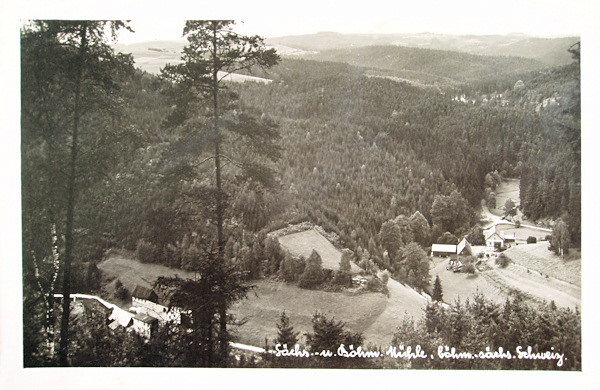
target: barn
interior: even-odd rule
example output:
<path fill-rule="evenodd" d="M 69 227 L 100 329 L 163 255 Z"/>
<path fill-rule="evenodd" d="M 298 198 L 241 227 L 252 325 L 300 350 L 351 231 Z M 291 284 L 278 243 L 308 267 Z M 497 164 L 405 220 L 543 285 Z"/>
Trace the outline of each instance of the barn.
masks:
<path fill-rule="evenodd" d="M 472 256 L 473 253 L 472 248 L 470 244 L 466 239 L 467 238 L 463 238 L 459 244 L 457 246 L 456 253 L 459 255 L 468 256 Z"/>
<path fill-rule="evenodd" d="M 432 247 L 431 251 L 431 255 L 432 257 L 436 256 L 445 257 L 453 255 L 456 255 L 457 251 L 457 247 L 456 245 L 444 244 L 433 244 Z"/>

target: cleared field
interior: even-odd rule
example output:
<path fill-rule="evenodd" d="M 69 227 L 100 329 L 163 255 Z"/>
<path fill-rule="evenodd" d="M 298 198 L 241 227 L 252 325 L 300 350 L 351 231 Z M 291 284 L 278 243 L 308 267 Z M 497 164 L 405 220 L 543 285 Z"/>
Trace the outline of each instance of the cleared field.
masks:
<path fill-rule="evenodd" d="M 416 320 L 422 318 L 427 301 L 425 298 L 412 289 L 403 285 L 395 280 L 390 279 L 387 286 L 389 291 L 389 296 L 385 310 L 378 316 L 364 333 L 365 339 L 367 342 L 372 342 L 380 346 L 389 346 L 392 340 L 394 331 L 403 317 L 411 317 Z"/>
<path fill-rule="evenodd" d="M 500 183 L 497 187 L 495 191 L 496 195 L 496 204 L 497 208 L 490 209 L 491 212 L 497 215 L 504 215 L 504 206 L 507 200 L 510 199 L 518 206 L 520 203 L 520 179 L 506 179 Z"/>
<path fill-rule="evenodd" d="M 388 298 L 382 293 L 370 293 L 353 295 L 345 293 L 338 293 L 301 289 L 297 286 L 271 280 L 261 280 L 252 283 L 257 287 L 249 293 L 248 298 L 235 304 L 231 311 L 239 319 L 247 319 L 246 323 L 237 329 L 237 335 L 240 342 L 252 345 L 263 346 L 267 337 L 272 344 L 277 335 L 277 330 L 276 326 L 283 311 L 290 317 L 290 322 L 296 331 L 300 331 L 304 343 L 304 333 L 312 331 L 312 316 L 317 311 L 324 313 L 346 323 L 346 329 L 356 332 L 365 332 L 388 307 Z M 389 327 L 394 329 L 395 325 Z"/>
<path fill-rule="evenodd" d="M 346 323 L 346 329 L 357 332 L 363 332 L 366 340 L 383 346 L 391 342 L 393 332 L 402 318 L 407 315 L 420 319 L 427 300 L 413 290 L 393 280 L 388 281 L 389 297 L 380 293 L 371 293 L 357 294 L 352 291 L 339 293 L 301 289 L 297 286 L 271 280 L 259 280 L 251 283 L 255 286 L 247 298 L 235 304 L 231 311 L 237 318 L 248 320 L 244 325 L 232 328 L 239 342 L 263 347 L 266 337 L 271 341 L 277 336 L 277 324 L 281 314 L 285 310 L 296 330 L 303 333 L 312 331 L 312 316 L 317 310 Z M 136 285 L 150 287 L 158 276 L 178 276 L 184 278 L 192 278 L 195 274 L 154 264 L 143 264 L 124 255 L 114 254 L 98 266 L 107 277 L 117 278 L 132 292 Z M 115 278 L 106 290 L 114 291 Z M 115 302 L 126 308 L 128 302 Z"/>
<path fill-rule="evenodd" d="M 322 259 L 323 268 L 327 269 L 338 270 L 341 257 L 341 251 L 336 248 L 333 244 L 314 229 L 310 229 L 302 232 L 290 234 L 278 238 L 281 246 L 295 256 L 301 256 L 308 258 L 314 249 L 318 252 Z M 351 265 L 353 273 L 359 273 L 362 269 L 352 262 Z"/>
<path fill-rule="evenodd" d="M 97 266 L 106 276 L 118 278 L 131 293 L 137 284 L 146 287 L 151 288 L 155 280 L 160 276 L 172 277 L 177 276 L 184 278 L 193 278 L 195 273 L 177 269 L 168 268 L 162 265 L 154 264 L 145 264 L 126 256 L 118 254 L 115 254 L 110 256 L 104 261 Z"/>
<path fill-rule="evenodd" d="M 537 238 L 538 242 L 542 240 L 551 233 L 543 230 L 527 227 L 522 226 L 518 228 L 513 225 L 507 224 L 502 224 L 500 223 L 496 225 L 496 231 L 499 233 L 503 232 L 506 234 L 515 234 L 517 241 L 521 241 L 525 242 L 530 235 Z M 545 242 L 547 247 L 548 242 Z"/>
<path fill-rule="evenodd" d="M 572 250 L 565 260 L 547 249 L 548 242 L 540 242 L 535 244 L 519 245 L 509 249 L 504 253 L 509 257 L 517 264 L 534 271 L 538 272 L 544 276 L 546 275 L 573 284 L 577 286 L 581 286 L 581 256 L 579 251 Z"/>
<path fill-rule="evenodd" d="M 446 270 L 448 260 L 434 257 L 434 263 L 430 272 L 433 280 L 437 274 L 441 280 L 445 302 L 452 303 L 458 298 L 462 301 L 473 296 L 477 292 L 483 293 L 487 298 L 502 304 L 514 289 L 526 294 L 533 302 L 550 301 L 554 300 L 557 305 L 563 307 L 581 307 L 581 291 L 580 286 L 543 275 L 516 262 L 503 269 L 495 266 L 493 258 L 488 261 L 488 269 L 470 276 L 463 273 L 456 273 Z M 515 248 L 527 247 L 525 245 L 521 245 Z M 507 256 L 511 252 L 507 251 Z"/>
<path fill-rule="evenodd" d="M 494 281 L 508 288 L 517 289 L 527 294 L 533 299 L 539 301 L 554 301 L 557 306 L 574 308 L 577 307 L 581 309 L 581 291 L 580 287 L 552 278 L 546 278 L 535 272 L 527 272 L 527 269 L 519 265 L 511 264 L 505 269 L 498 268 L 492 273 L 488 275 L 495 279 Z"/>

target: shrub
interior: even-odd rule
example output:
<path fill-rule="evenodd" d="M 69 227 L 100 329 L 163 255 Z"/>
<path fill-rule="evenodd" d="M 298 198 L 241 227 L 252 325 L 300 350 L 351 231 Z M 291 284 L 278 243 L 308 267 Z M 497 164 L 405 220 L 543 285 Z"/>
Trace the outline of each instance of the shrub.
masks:
<path fill-rule="evenodd" d="M 346 250 L 343 251 L 339 266 L 339 270 L 335 273 L 334 282 L 336 284 L 342 286 L 350 287 L 352 284 L 351 265 L 350 261 L 351 253 Z"/>
<path fill-rule="evenodd" d="M 474 274 L 475 272 L 475 267 L 473 263 L 471 262 L 464 264 L 461 270 L 461 272 L 470 274 Z"/>
<path fill-rule="evenodd" d="M 529 236 L 527 239 L 527 244 L 530 244 L 537 243 L 537 238 L 533 236 Z"/>
<path fill-rule="evenodd" d="M 390 274 L 388 270 L 386 270 L 382 272 L 381 276 L 381 280 L 384 286 L 386 286 L 390 278 Z"/>
<path fill-rule="evenodd" d="M 303 272 L 305 267 L 305 262 L 303 258 L 295 260 L 288 252 L 281 263 L 280 268 L 278 273 L 279 277 L 287 282 L 292 282 L 296 281 Z"/>
<path fill-rule="evenodd" d="M 485 239 L 482 228 L 478 226 L 474 226 L 476 227 L 473 227 L 468 236 L 466 237 L 467 241 L 473 245 L 485 245 Z"/>
<path fill-rule="evenodd" d="M 364 287 L 367 291 L 376 292 L 382 292 L 387 293 L 387 288 L 384 284 L 382 280 L 377 277 L 377 276 L 372 275 L 367 278 L 367 283 L 365 287 Z"/>
<path fill-rule="evenodd" d="M 123 301 L 127 301 L 131 298 L 129 290 L 124 286 L 120 280 L 117 280 L 115 286 L 115 291 L 117 298 L 118 298 Z"/>
<path fill-rule="evenodd" d="M 304 288 L 314 288 L 318 286 L 322 283 L 324 279 L 324 275 L 322 265 L 322 260 L 319 254 L 314 250 L 307 261 L 305 266 L 304 271 L 300 277 L 299 282 L 299 287 Z"/>
<path fill-rule="evenodd" d="M 506 268 L 510 262 L 510 259 L 504 254 L 502 253 L 496 258 L 495 263 L 501 268 Z"/>
<path fill-rule="evenodd" d="M 449 232 L 445 232 L 438 238 L 437 243 L 442 244 L 457 245 L 458 243 L 458 238 L 453 234 Z"/>

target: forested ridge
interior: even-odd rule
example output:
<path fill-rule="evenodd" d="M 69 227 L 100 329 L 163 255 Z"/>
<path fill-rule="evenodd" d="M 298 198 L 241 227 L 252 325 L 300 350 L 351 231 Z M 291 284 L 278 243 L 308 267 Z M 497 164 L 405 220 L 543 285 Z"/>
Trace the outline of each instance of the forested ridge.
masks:
<path fill-rule="evenodd" d="M 544 64 L 535 60 L 518 57 L 484 56 L 448 51 L 396 46 L 389 45 L 387 46 L 370 46 L 358 48 L 329 50 L 308 56 L 306 58 L 328 61 L 342 62 L 357 66 L 394 71 L 399 70 L 408 70 L 442 77 L 455 81 L 464 82 L 492 74 L 496 77 L 502 77 L 504 74 L 527 71 L 544 68 Z"/>
<path fill-rule="evenodd" d="M 278 58 L 273 51 L 267 74 L 273 83 L 214 83 L 214 107 L 206 102 L 207 89 L 199 89 L 187 79 L 189 68 L 167 67 L 160 77 L 133 69 L 130 56 L 115 55 L 105 46 L 100 29 L 88 32 L 88 24 L 50 23 L 22 34 L 22 135 L 24 316 L 26 365 L 56 365 L 49 337 L 53 339 L 53 299 L 45 299 L 60 290 L 56 281 L 64 281 L 65 236 L 72 235 L 68 255 L 72 260 L 70 289 L 74 292 L 91 292 L 107 296 L 97 265 L 110 249 L 126 249 L 143 261 L 211 275 L 183 292 L 179 280 L 162 280 L 163 286 L 192 295 L 196 288 L 215 297 L 210 313 L 200 312 L 212 321 L 208 333 L 182 340 L 192 346 L 218 336 L 222 347 L 226 342 L 223 321 L 229 317 L 216 302 L 229 304 L 245 294 L 241 281 L 282 275 L 285 255 L 267 233 L 290 224 L 307 221 L 341 237 L 337 245 L 351 250 L 345 254 L 372 274 L 387 268 L 393 277 L 421 290 L 429 288 L 429 272 L 419 268 L 432 242 L 471 234 L 478 218 L 480 202 L 490 194 L 489 174 L 521 178 L 521 199 L 524 214 L 533 219 L 560 218 L 567 223 L 572 242 L 577 246 L 580 234 L 580 144 L 578 64 L 528 74 L 525 80 L 503 91 L 499 103 L 480 97 L 489 92 L 473 81 L 484 71 L 476 70 L 464 76 L 457 67 L 444 77 L 468 78 L 471 82 L 446 89 L 420 88 L 410 84 L 367 75 L 369 69 L 342 63 Z M 206 355 L 186 355 L 181 365 L 228 365 L 227 360 L 215 360 L 211 344 Z M 69 58 L 101 58 L 80 72 L 69 65 Z M 55 32 L 73 35 L 73 50 L 62 48 Z M 509 78 L 537 66 L 525 60 Z M 457 93 L 479 98 L 475 104 L 455 100 Z M 321 266 L 317 255 L 306 263 L 306 269 Z M 74 189 L 70 203 L 61 195 L 69 185 Z M 430 71 L 442 76 L 441 60 Z M 56 55 L 57 62 L 39 61 L 49 54 Z M 70 340 L 72 350 L 78 351 L 78 340 Z M 83 95 L 79 82 L 90 86 Z M 206 81 L 201 71 L 196 80 Z M 59 363 L 68 364 L 64 353 Z"/>

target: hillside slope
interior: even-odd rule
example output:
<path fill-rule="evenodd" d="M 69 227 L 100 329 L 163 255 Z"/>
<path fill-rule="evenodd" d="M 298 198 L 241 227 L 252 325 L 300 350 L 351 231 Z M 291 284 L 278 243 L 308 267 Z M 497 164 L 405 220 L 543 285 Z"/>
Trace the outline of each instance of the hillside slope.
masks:
<path fill-rule="evenodd" d="M 455 81 L 467 81 L 484 77 L 493 74 L 501 75 L 507 72 L 514 73 L 525 72 L 542 68 L 547 65 L 535 60 L 515 57 L 483 56 L 458 52 L 395 46 L 369 46 L 367 47 L 329 50 L 306 56 L 306 58 L 324 61 L 343 62 L 351 65 L 393 71 L 411 71 L 449 78 Z"/>
<path fill-rule="evenodd" d="M 273 342 L 277 335 L 276 325 L 283 311 L 287 313 L 295 330 L 303 333 L 312 331 L 312 315 L 317 311 L 324 313 L 346 323 L 346 329 L 356 332 L 363 332 L 367 342 L 373 342 L 383 346 L 391 343 L 392 333 L 405 315 L 417 318 L 421 317 L 426 303 L 425 299 L 413 290 L 393 280 L 388 281 L 389 297 L 380 293 L 331 292 L 303 289 L 291 284 L 266 279 L 249 282 L 254 286 L 248 296 L 234 305 L 230 312 L 237 318 L 247 320 L 244 325 L 233 328 L 237 341 L 247 344 L 263 346 L 266 338 Z M 129 291 L 133 291 L 136 285 L 151 287 L 155 279 L 160 276 L 178 276 L 184 278 L 192 278 L 194 273 L 170 268 L 155 264 L 144 264 L 123 255 L 112 255 L 97 266 L 106 276 L 118 278 Z M 119 302 L 125 307 L 128 302 Z"/>
<path fill-rule="evenodd" d="M 282 248 L 288 251 L 294 256 L 302 256 L 306 258 L 310 257 L 313 250 L 317 251 L 321 257 L 322 261 L 322 265 L 324 269 L 338 270 L 342 253 L 315 229 L 311 229 L 305 231 L 291 234 L 279 237 L 278 239 Z M 355 264 L 351 263 L 352 273 L 359 273 L 362 269 Z"/>
<path fill-rule="evenodd" d="M 515 56 L 539 60 L 550 66 L 561 65 L 571 63 L 570 55 L 564 50 L 581 38 L 577 37 L 542 38 L 519 34 L 497 35 L 446 35 L 429 33 L 407 34 L 343 34 L 331 32 L 322 32 L 317 34 L 275 37 L 266 39 L 268 44 L 281 47 L 287 47 L 287 51 L 296 55 L 310 52 L 337 49 L 382 45 L 389 45 L 457 51 L 481 55 L 494 55 Z"/>

